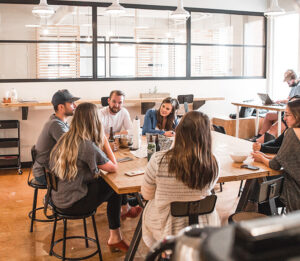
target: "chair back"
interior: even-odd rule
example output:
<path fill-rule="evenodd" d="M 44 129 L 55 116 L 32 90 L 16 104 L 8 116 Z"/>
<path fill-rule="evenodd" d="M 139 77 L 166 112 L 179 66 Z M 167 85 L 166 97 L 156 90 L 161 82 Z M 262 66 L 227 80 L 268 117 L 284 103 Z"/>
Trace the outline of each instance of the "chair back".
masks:
<path fill-rule="evenodd" d="M 33 145 L 31 149 L 31 151 L 32 163 L 34 163 L 36 159 L 37 153 L 35 145 Z"/>
<path fill-rule="evenodd" d="M 57 182 L 57 178 L 54 173 L 47 169 L 45 169 L 45 173 L 47 184 L 47 191 L 44 204 L 44 212 L 45 216 L 49 219 L 53 219 L 54 217 L 54 215 L 49 215 L 47 214 L 48 204 L 50 203 L 51 199 L 51 194 L 52 190 L 57 191 L 57 186 L 58 188 Z"/>
<path fill-rule="evenodd" d="M 193 103 L 193 99 L 194 95 L 193 94 L 190 94 L 186 95 L 178 95 L 177 97 L 179 104 L 184 104 L 184 109 L 186 114 L 188 111 L 188 103 Z"/>
<path fill-rule="evenodd" d="M 141 105 L 141 114 L 144 115 L 145 115 L 148 110 L 153 108 L 154 106 L 155 108 L 155 102 L 142 102 Z"/>
<path fill-rule="evenodd" d="M 109 105 L 108 102 L 108 98 L 110 97 L 101 97 L 101 104 L 104 108 L 105 107 Z"/>
<path fill-rule="evenodd" d="M 260 184 L 260 188 L 258 196 L 258 203 L 261 203 L 266 202 L 272 199 L 275 199 L 279 197 L 281 193 L 284 179 L 283 177 L 281 177 L 271 180 L 265 181 Z"/>
<path fill-rule="evenodd" d="M 36 161 L 37 152 L 34 144 L 31 149 L 32 164 L 30 169 L 29 172 L 27 180 L 28 185 L 30 185 L 30 178 L 32 171 L 34 162 Z"/>
<path fill-rule="evenodd" d="M 198 224 L 198 216 L 212 213 L 214 211 L 217 199 L 217 195 L 211 195 L 201 200 L 196 201 L 178 202 L 171 202 L 171 215 L 175 217 L 184 217 L 188 216 L 189 218 L 189 225 Z"/>

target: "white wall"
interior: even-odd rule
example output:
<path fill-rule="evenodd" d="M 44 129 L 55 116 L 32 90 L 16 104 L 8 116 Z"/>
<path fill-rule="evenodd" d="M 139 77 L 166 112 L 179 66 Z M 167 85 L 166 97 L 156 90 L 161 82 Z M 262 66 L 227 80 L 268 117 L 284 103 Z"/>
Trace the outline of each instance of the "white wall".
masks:
<path fill-rule="evenodd" d="M 222 96 L 227 99 L 224 101 L 209 101 L 200 109 L 210 115 L 221 114 L 227 114 L 235 112 L 235 108 L 231 105 L 232 101 L 244 100 L 256 97 L 256 92 L 264 92 L 266 87 L 266 82 L 263 78 L 259 80 L 200 80 L 178 81 L 110 81 L 84 82 L 59 82 L 45 83 L 41 82 L 19 83 L 0 83 L 0 97 L 4 96 L 6 91 L 12 88 L 16 88 L 20 98 L 26 99 L 35 98 L 41 101 L 50 101 L 53 94 L 56 90 L 66 88 L 70 90 L 74 95 L 79 96 L 83 99 L 100 99 L 101 96 L 107 96 L 112 89 L 120 89 L 126 92 L 127 98 L 137 98 L 141 92 L 148 92 L 149 88 L 157 87 L 159 92 L 170 92 L 173 97 L 182 94 L 193 93 L 195 97 L 217 97 Z M 21 158 L 23 162 L 30 161 L 30 148 L 36 141 L 41 129 L 49 116 L 53 111 L 51 107 L 35 107 L 29 109 L 28 120 L 21 120 L 21 109 L 0 109 L 0 119 L 19 119 L 21 122 Z M 250 11 L 264 11 L 266 7 L 266 0 L 250 0 L 246 1 L 234 0 L 205 0 L 201 1 L 195 0 L 184 1 L 185 6 L 196 7 L 226 9 Z M 141 112 L 139 108 L 130 108 L 131 116 L 133 117 Z M 176 5 L 178 1 L 166 0 L 164 5 Z M 159 5 L 163 1 L 151 0 L 146 3 Z M 121 3 L 133 3 L 138 1 L 121 1 Z M 0 62 L 5 64 L 5 60 Z M 145 0 L 141 3 L 145 4 Z"/>

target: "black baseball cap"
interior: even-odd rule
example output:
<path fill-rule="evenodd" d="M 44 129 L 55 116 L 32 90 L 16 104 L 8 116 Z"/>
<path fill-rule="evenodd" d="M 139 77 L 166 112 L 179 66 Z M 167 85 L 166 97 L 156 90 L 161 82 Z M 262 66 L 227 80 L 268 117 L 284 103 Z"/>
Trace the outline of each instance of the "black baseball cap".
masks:
<path fill-rule="evenodd" d="M 76 101 L 80 99 L 79 97 L 74 97 L 67 89 L 63 89 L 58 91 L 53 95 L 51 103 L 54 105 L 52 106 L 58 106 L 60 104 L 65 104 L 67 102 L 71 102 L 71 103 Z"/>

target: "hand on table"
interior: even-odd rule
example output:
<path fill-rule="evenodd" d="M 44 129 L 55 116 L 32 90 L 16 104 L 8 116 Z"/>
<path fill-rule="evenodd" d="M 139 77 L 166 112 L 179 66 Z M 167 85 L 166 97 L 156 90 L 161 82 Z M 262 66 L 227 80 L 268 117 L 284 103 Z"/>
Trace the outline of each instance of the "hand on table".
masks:
<path fill-rule="evenodd" d="M 252 156 L 255 162 L 263 162 L 263 159 L 266 158 L 264 153 L 263 153 L 259 151 L 255 151 L 251 153 Z"/>
<path fill-rule="evenodd" d="M 167 131 L 163 134 L 167 137 L 171 137 L 175 136 L 175 132 L 173 131 Z"/>
<path fill-rule="evenodd" d="M 259 151 L 260 151 L 261 147 L 261 143 L 257 142 L 256 142 L 254 143 L 253 144 L 253 150 L 254 152 Z"/>

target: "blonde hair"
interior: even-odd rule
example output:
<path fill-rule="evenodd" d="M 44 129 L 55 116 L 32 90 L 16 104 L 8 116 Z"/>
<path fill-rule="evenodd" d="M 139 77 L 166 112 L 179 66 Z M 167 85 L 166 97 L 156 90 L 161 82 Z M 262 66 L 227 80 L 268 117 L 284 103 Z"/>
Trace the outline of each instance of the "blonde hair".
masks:
<path fill-rule="evenodd" d="M 86 140 L 94 142 L 98 147 L 103 148 L 103 136 L 104 136 L 101 122 L 98 116 L 97 109 L 96 105 L 89 103 L 81 103 L 76 109 L 68 132 L 62 135 L 53 149 L 50 156 L 50 161 L 54 163 L 51 169 L 55 174 L 58 177 L 62 180 L 66 179 L 71 180 L 75 179 L 78 171 L 77 166 L 78 153 L 81 142 Z"/>
<path fill-rule="evenodd" d="M 190 188 L 202 190 L 208 185 L 212 184 L 218 175 L 218 163 L 212 152 L 212 141 L 210 123 L 208 116 L 201 112 L 197 111 L 190 111 L 181 120 L 176 129 L 175 143 L 173 148 L 165 153 L 165 156 L 168 162 L 168 172 L 175 174 L 176 179 L 182 182 Z"/>

